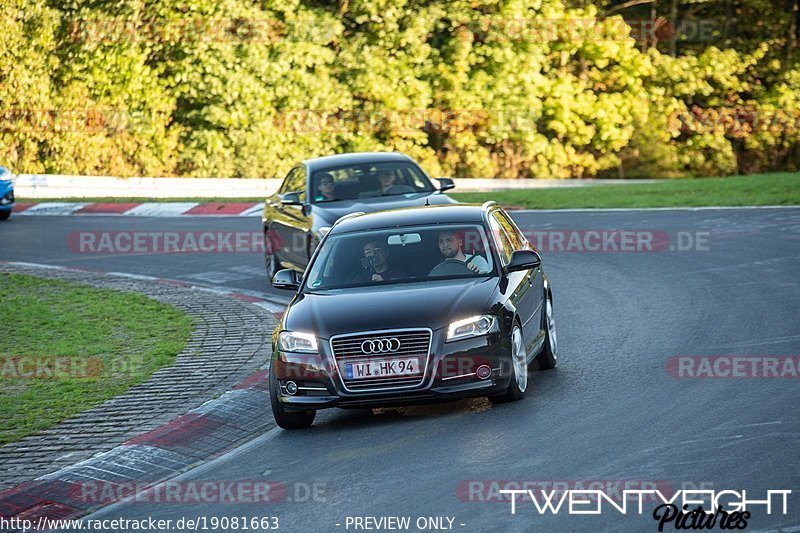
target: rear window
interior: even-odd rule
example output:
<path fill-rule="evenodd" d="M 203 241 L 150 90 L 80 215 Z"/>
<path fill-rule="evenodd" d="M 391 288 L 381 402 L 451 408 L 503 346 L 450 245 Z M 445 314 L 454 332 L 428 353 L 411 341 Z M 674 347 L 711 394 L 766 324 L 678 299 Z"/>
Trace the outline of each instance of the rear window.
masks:
<path fill-rule="evenodd" d="M 312 192 L 311 197 L 313 202 L 317 203 L 385 196 L 409 195 L 432 192 L 436 190 L 418 166 L 410 162 L 396 161 L 392 162 L 357 164 L 328 168 L 314 172 L 311 179 Z"/>

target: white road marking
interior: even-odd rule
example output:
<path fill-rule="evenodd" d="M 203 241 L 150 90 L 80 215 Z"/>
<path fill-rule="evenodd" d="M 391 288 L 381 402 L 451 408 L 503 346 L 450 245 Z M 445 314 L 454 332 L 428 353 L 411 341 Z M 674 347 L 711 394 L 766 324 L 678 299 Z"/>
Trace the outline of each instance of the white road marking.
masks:
<path fill-rule="evenodd" d="M 159 278 L 152 276 L 142 275 L 129 273 L 119 272 L 107 272 L 106 274 L 115 276 L 128 278 L 133 279 L 152 281 L 153 280 L 158 280 Z"/>
<path fill-rule="evenodd" d="M 265 203 L 261 202 L 263 203 L 259 203 L 252 207 L 239 214 L 238 216 L 248 216 L 261 215 L 264 209 Z"/>
<path fill-rule="evenodd" d="M 163 202 L 161 203 L 143 203 L 123 213 L 126 216 L 146 216 L 163 217 L 178 216 L 198 205 L 198 202 Z"/>
<path fill-rule="evenodd" d="M 286 305 L 282 306 L 268 302 L 252 302 L 256 305 L 272 313 L 284 313 Z M 288 306 L 288 301 L 287 304 Z"/>
<path fill-rule="evenodd" d="M 56 270 L 65 270 L 66 267 L 59 265 L 52 265 L 36 263 L 24 262 L 9 262 L 8 264 L 20 266 L 23 266 L 35 268 L 49 269 Z"/>
<path fill-rule="evenodd" d="M 263 267 L 261 268 L 249 266 L 235 266 L 227 269 L 228 270 L 238 272 L 244 274 L 250 274 L 255 277 L 266 277 L 266 273 Z"/>
<path fill-rule="evenodd" d="M 178 277 L 198 280 L 216 284 L 223 284 L 232 281 L 238 281 L 250 279 L 251 275 L 245 275 L 222 271 L 209 271 L 197 273 L 182 275 Z"/>
<path fill-rule="evenodd" d="M 770 422 L 767 422 L 748 424 L 739 427 L 753 427 L 771 425 L 778 425 L 782 424 L 782 421 L 774 421 Z"/>
<path fill-rule="evenodd" d="M 42 202 L 44 203 L 39 203 L 17 214 L 22 216 L 43 215 L 71 215 L 76 211 L 86 206 L 92 204 L 86 203 L 64 202 Z"/>

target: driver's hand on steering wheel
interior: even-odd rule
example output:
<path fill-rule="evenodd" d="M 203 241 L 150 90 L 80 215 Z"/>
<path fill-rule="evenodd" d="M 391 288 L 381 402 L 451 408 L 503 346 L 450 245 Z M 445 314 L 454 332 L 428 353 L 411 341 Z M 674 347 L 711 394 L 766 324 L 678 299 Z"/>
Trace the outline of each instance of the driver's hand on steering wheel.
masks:
<path fill-rule="evenodd" d="M 474 272 L 479 273 L 479 268 L 474 264 L 470 262 L 468 263 L 466 263 L 467 268 Z"/>
<path fill-rule="evenodd" d="M 371 280 L 374 282 L 382 281 L 384 280 L 382 276 L 379 274 L 373 274 Z"/>

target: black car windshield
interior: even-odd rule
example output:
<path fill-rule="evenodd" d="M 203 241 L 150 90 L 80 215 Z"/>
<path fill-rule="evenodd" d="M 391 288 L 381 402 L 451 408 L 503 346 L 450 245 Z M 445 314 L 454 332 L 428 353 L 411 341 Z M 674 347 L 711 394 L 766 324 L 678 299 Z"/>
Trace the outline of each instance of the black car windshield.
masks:
<path fill-rule="evenodd" d="M 404 161 L 394 161 L 378 163 L 364 163 L 328 168 L 314 172 L 311 181 L 312 191 L 311 198 L 316 203 L 365 198 L 433 192 L 435 188 L 418 166 L 413 163 Z"/>
<path fill-rule="evenodd" d="M 305 290 L 314 291 L 413 282 L 426 280 L 483 277 L 494 273 L 494 263 L 483 227 L 476 225 L 444 225 L 436 226 L 399 228 L 328 236 L 308 271 L 305 281 Z"/>

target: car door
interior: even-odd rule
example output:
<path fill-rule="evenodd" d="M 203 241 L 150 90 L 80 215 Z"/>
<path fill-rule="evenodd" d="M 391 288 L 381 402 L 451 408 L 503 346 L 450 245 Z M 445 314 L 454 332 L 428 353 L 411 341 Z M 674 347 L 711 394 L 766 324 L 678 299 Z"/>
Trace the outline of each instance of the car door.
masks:
<path fill-rule="evenodd" d="M 544 311 L 544 281 L 542 267 L 537 267 L 528 271 L 528 281 L 532 289 L 528 294 L 531 299 L 530 306 L 533 309 L 530 324 L 530 348 L 535 349 L 539 348 L 536 344 L 544 338 L 544 331 L 541 326 L 542 324 L 542 314 Z M 510 218 L 506 212 L 497 210 L 496 213 L 500 222 L 508 233 L 513 245 L 516 250 L 529 250 L 534 249 L 514 221 Z"/>
<path fill-rule="evenodd" d="M 536 278 L 542 278 L 538 268 L 530 270 L 508 273 L 509 285 L 512 289 L 510 297 L 516 309 L 522 325 L 523 337 L 529 357 L 532 353 L 540 339 L 541 327 L 541 297 L 536 290 Z M 488 216 L 503 267 L 507 265 L 514 251 L 526 249 L 527 242 L 510 219 L 501 210 L 495 210 Z"/>
<path fill-rule="evenodd" d="M 278 259 L 287 266 L 300 270 L 304 268 L 307 262 L 308 249 L 308 240 L 310 233 L 310 218 L 307 213 L 306 198 L 306 170 L 304 165 L 298 165 L 290 171 L 276 195 L 270 198 L 269 203 L 272 210 L 272 221 L 269 228 L 270 232 L 270 242 L 277 251 Z M 299 193 L 300 205 L 290 205 L 282 203 L 283 198 L 289 193 Z"/>

